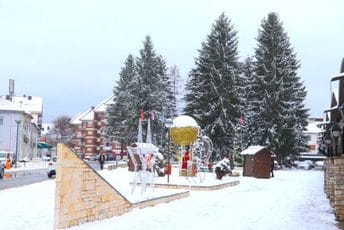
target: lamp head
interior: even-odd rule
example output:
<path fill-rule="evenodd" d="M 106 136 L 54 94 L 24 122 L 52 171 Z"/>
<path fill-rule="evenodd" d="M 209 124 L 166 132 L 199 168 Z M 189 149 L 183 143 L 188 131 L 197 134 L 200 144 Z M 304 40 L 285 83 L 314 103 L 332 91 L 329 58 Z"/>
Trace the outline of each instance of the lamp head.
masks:
<path fill-rule="evenodd" d="M 167 118 L 165 122 L 165 127 L 167 128 L 171 128 L 173 124 L 173 120 L 171 118 Z"/>

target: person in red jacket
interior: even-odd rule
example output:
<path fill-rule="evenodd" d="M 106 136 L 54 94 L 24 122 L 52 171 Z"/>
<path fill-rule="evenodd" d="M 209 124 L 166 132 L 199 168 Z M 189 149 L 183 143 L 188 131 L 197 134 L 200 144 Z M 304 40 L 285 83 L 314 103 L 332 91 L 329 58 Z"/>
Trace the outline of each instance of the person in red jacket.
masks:
<path fill-rule="evenodd" d="M 189 150 L 188 147 L 182 159 L 182 169 L 185 169 L 186 171 L 187 167 L 187 161 L 190 160 Z"/>

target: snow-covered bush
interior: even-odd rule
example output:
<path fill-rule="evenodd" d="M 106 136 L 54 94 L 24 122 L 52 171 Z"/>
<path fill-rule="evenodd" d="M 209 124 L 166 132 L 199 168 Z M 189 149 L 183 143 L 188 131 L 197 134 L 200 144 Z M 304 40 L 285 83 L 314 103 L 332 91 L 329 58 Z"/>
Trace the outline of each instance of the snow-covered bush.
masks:
<path fill-rule="evenodd" d="M 215 165 L 215 169 L 216 177 L 217 179 L 221 180 L 223 176 L 228 175 L 232 175 L 232 173 L 230 169 L 230 163 L 228 158 L 226 158 L 222 160 Z"/>
<path fill-rule="evenodd" d="M 155 157 L 155 162 L 154 166 L 155 170 L 157 173 L 159 177 L 165 175 L 165 173 L 164 160 L 163 162 L 164 158 L 163 155 L 159 152 L 158 151 L 156 158 Z"/>

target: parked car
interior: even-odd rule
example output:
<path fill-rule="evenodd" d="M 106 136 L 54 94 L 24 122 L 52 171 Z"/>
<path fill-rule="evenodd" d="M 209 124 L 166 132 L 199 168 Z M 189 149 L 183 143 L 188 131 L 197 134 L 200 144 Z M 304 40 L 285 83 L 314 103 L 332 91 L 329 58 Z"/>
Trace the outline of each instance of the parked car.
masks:
<path fill-rule="evenodd" d="M 48 170 L 47 175 L 49 178 L 53 178 L 51 177 L 56 176 L 56 163 L 57 159 L 56 157 L 52 157 L 50 161 L 48 161 Z"/>
<path fill-rule="evenodd" d="M 106 161 L 114 161 L 115 159 L 114 155 L 112 154 L 107 154 L 105 155 L 106 157 Z"/>
<path fill-rule="evenodd" d="M 5 165 L 0 161 L 0 178 L 1 180 L 4 176 L 5 172 L 4 167 L 5 169 Z"/>
<path fill-rule="evenodd" d="M 314 163 L 314 167 L 317 169 L 324 169 L 324 161 L 317 161 Z"/>
<path fill-rule="evenodd" d="M 304 160 L 306 161 L 299 161 L 297 165 L 297 168 L 300 169 L 304 169 L 309 170 L 313 168 L 314 168 L 314 166 L 313 162 L 309 160 Z"/>

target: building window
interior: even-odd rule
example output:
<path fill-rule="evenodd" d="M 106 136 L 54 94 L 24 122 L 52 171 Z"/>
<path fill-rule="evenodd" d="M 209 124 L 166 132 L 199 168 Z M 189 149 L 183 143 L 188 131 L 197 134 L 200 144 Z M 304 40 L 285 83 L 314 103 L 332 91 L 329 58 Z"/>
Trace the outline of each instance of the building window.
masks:
<path fill-rule="evenodd" d="M 306 141 L 311 141 L 311 135 L 305 135 Z"/>
<path fill-rule="evenodd" d="M 3 123 L 4 118 L 2 117 L 0 117 L 0 124 L 2 127 Z"/>

